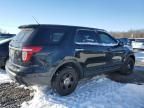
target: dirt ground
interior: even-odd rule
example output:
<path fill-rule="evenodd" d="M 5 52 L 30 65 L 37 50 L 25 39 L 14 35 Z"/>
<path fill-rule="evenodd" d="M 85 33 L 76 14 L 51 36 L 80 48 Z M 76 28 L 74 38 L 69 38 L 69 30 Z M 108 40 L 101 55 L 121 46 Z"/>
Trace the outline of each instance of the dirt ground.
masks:
<path fill-rule="evenodd" d="M 11 83 L 4 83 L 0 84 L 0 108 L 20 108 L 20 106 L 24 101 L 28 101 L 32 99 L 33 97 L 33 90 L 27 89 L 26 89 L 23 87 L 21 87 L 17 84 L 13 82 Z"/>

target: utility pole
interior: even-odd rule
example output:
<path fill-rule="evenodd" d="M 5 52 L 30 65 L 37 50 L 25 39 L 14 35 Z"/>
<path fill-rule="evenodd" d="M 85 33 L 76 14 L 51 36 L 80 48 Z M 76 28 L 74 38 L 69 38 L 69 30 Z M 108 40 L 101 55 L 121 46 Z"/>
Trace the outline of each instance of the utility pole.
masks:
<path fill-rule="evenodd" d="M 133 32 L 131 35 L 131 38 L 134 38 Z"/>

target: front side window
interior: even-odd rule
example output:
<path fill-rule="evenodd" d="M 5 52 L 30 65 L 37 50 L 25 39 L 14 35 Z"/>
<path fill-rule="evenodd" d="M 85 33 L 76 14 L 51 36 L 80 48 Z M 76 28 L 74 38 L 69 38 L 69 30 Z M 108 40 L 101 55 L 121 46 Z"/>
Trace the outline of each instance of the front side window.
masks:
<path fill-rule="evenodd" d="M 103 32 L 99 32 L 101 33 L 98 33 L 99 39 L 100 37 L 100 42 L 104 44 L 117 44 L 117 41 L 110 36 L 109 34 Z"/>
<path fill-rule="evenodd" d="M 79 30 L 77 33 L 75 40 L 76 43 L 98 43 L 98 41 L 95 31 L 83 30 Z"/>

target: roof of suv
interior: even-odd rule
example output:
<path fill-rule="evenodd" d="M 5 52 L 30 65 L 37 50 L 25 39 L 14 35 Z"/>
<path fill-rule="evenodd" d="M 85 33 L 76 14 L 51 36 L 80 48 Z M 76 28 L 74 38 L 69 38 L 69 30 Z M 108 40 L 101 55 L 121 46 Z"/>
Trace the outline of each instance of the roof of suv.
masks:
<path fill-rule="evenodd" d="M 37 27 L 42 28 L 47 28 L 51 27 L 55 28 L 56 27 L 65 28 L 69 28 L 82 29 L 91 29 L 99 31 L 104 31 L 106 30 L 96 28 L 84 27 L 78 26 L 64 25 L 48 24 L 32 24 L 28 25 L 24 25 L 18 27 L 21 29 L 22 28 L 39 28 Z"/>

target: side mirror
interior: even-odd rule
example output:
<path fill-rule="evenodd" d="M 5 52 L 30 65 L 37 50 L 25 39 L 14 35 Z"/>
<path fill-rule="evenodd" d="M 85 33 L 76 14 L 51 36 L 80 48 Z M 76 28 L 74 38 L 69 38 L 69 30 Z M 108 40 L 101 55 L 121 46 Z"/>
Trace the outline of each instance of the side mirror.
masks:
<path fill-rule="evenodd" d="M 120 46 L 124 46 L 124 43 L 122 41 L 118 41 L 118 45 Z"/>

